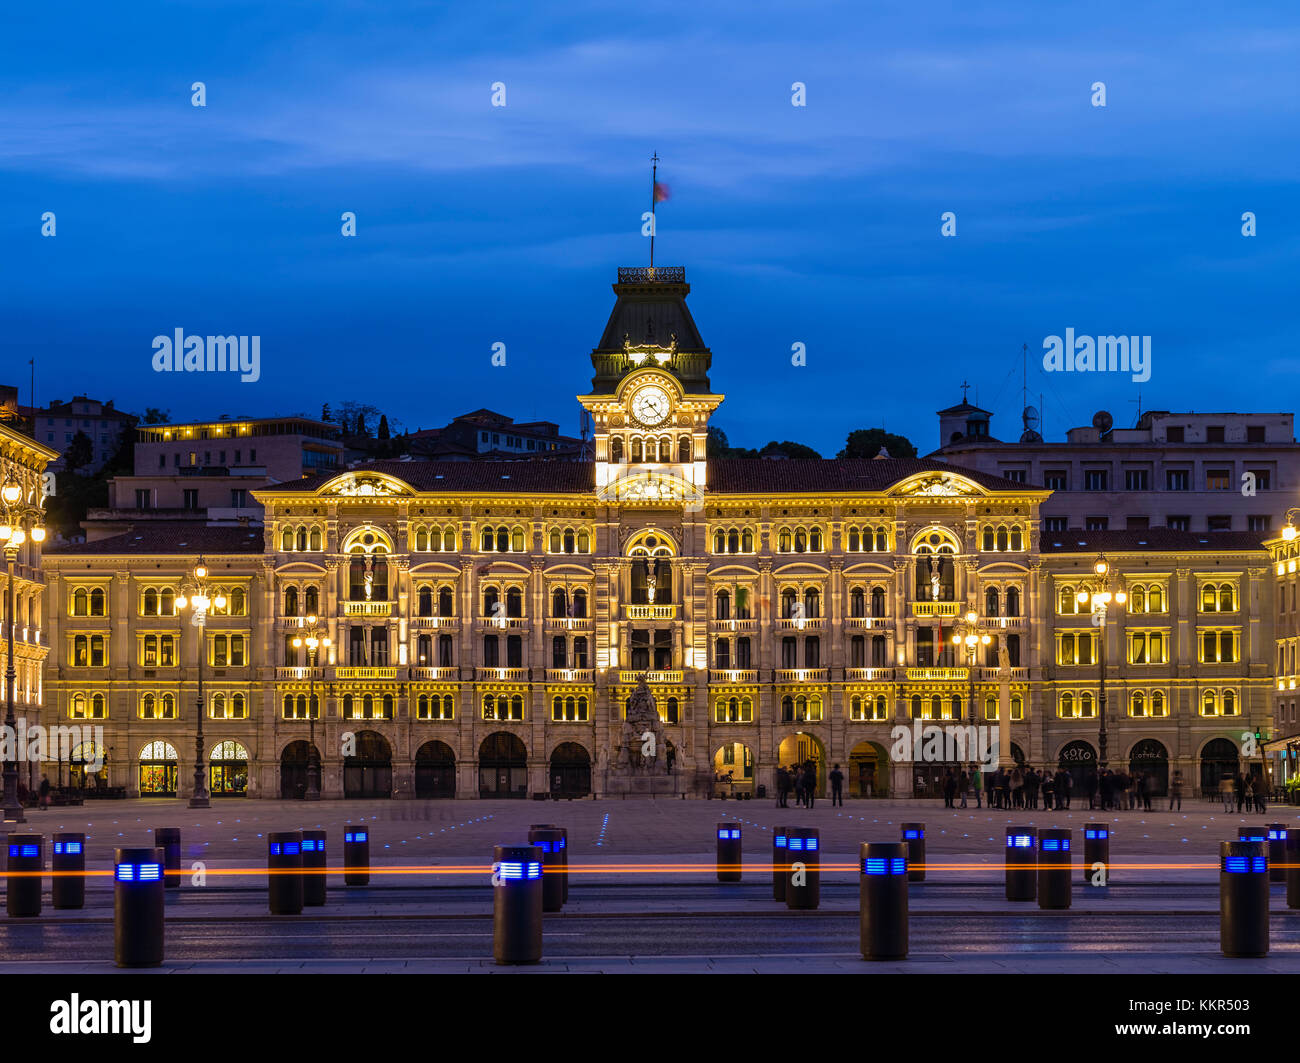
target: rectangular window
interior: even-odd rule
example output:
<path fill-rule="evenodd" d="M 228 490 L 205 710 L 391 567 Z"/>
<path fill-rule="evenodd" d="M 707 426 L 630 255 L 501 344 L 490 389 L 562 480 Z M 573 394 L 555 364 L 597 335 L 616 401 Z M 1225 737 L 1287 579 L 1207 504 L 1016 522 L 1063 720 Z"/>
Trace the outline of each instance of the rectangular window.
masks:
<path fill-rule="evenodd" d="M 1190 531 L 1190 516 L 1186 515 L 1169 515 L 1166 519 L 1167 527 L 1172 530 L 1185 531 Z"/>
<path fill-rule="evenodd" d="M 1185 428 L 1182 426 L 1171 426 L 1166 428 L 1166 441 L 1169 443 L 1181 443 L 1185 442 Z"/>
<path fill-rule="evenodd" d="M 199 493 L 197 489 L 183 489 L 183 501 L 182 508 L 186 510 L 197 510 L 199 507 Z"/>
<path fill-rule="evenodd" d="M 1044 485 L 1048 490 L 1068 490 L 1068 475 L 1066 471 L 1062 470 L 1052 470 L 1044 473 Z"/>
<path fill-rule="evenodd" d="M 1133 515 L 1126 518 L 1126 527 L 1130 530 L 1146 530 L 1150 527 L 1149 517 Z"/>
<path fill-rule="evenodd" d="M 1129 661 L 1133 664 L 1167 664 L 1167 637 L 1164 631 L 1134 631 L 1129 634 Z"/>
<path fill-rule="evenodd" d="M 1104 516 L 1090 516 L 1085 518 L 1085 530 L 1108 530 L 1108 517 Z"/>
<path fill-rule="evenodd" d="M 1221 491 L 1225 491 L 1229 489 L 1230 472 L 1226 469 L 1207 469 L 1205 474 L 1206 476 L 1206 490 Z"/>
<path fill-rule="evenodd" d="M 1166 490 L 1171 491 L 1186 491 L 1190 490 L 1190 470 L 1180 470 L 1170 469 L 1166 471 Z"/>
<path fill-rule="evenodd" d="M 1017 483 L 1026 483 L 1027 474 L 1025 469 L 1008 469 L 1003 472 L 1004 478 Z"/>
<path fill-rule="evenodd" d="M 1050 532 L 1063 532 L 1068 530 L 1068 517 L 1046 517 L 1044 520 L 1044 530 Z"/>
<path fill-rule="evenodd" d="M 1106 491 L 1108 488 L 1108 470 L 1102 469 L 1093 469 L 1084 471 L 1085 483 L 1085 490 L 1090 491 Z"/>
<path fill-rule="evenodd" d="M 151 501 L 152 491 L 149 489 L 135 489 L 136 504 L 135 507 L 138 510 L 146 510 L 151 508 Z"/>
<path fill-rule="evenodd" d="M 1126 485 L 1126 490 L 1131 491 L 1144 491 L 1149 490 L 1149 472 L 1145 469 L 1129 469 L 1125 471 Z"/>
<path fill-rule="evenodd" d="M 1207 518 L 1207 529 L 1210 531 L 1227 531 L 1231 530 L 1232 519 L 1230 515 L 1212 515 Z"/>
<path fill-rule="evenodd" d="M 1271 530 L 1271 515 L 1265 514 L 1263 515 L 1252 515 L 1248 516 L 1248 530 L 1261 532 Z"/>
<path fill-rule="evenodd" d="M 1266 431 L 1265 426 L 1259 425 L 1248 425 L 1246 429 L 1246 443 L 1264 443 L 1266 440 Z"/>
<path fill-rule="evenodd" d="M 1253 479 L 1253 484 L 1256 491 L 1266 491 L 1271 489 L 1271 470 L 1267 469 L 1254 469 L 1249 471 Z"/>
<path fill-rule="evenodd" d="M 1207 426 L 1206 431 L 1206 443 L 1221 444 L 1225 442 L 1225 426 Z"/>

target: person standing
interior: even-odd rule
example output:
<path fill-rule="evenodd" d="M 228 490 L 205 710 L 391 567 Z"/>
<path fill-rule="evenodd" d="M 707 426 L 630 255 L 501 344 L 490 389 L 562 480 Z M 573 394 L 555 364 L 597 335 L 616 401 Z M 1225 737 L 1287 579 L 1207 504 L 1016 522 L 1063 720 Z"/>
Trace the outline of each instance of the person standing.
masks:
<path fill-rule="evenodd" d="M 1051 810 L 1055 792 L 1055 780 L 1051 773 L 1045 770 L 1043 775 L 1042 786 L 1041 785 L 1045 810 Z"/>
<path fill-rule="evenodd" d="M 1176 770 L 1171 781 L 1169 792 L 1169 808 L 1172 812 L 1177 805 L 1177 810 L 1181 810 L 1182 785 L 1183 786 L 1181 771 Z"/>
<path fill-rule="evenodd" d="M 1242 812 L 1244 801 L 1246 779 L 1239 770 L 1235 776 L 1233 789 L 1236 805 L 1236 810 L 1239 815 Z"/>
<path fill-rule="evenodd" d="M 1098 796 L 1099 784 L 1097 772 L 1093 769 L 1089 769 L 1086 778 L 1086 787 L 1089 803 L 1089 810 L 1095 810 Z"/>
<path fill-rule="evenodd" d="M 787 800 L 789 788 L 789 776 L 784 766 L 778 765 L 776 769 L 776 779 L 777 807 L 782 808 L 787 807 Z"/>
<path fill-rule="evenodd" d="M 1073 777 L 1071 773 L 1062 768 L 1058 770 L 1058 800 L 1057 809 L 1061 808 L 1061 800 L 1064 799 L 1064 809 L 1069 810 L 1071 806 L 1071 799 L 1073 784 Z"/>
<path fill-rule="evenodd" d="M 942 791 L 944 799 L 944 808 L 954 808 L 954 796 L 956 788 L 956 781 L 951 770 L 946 770 L 942 782 Z"/>
<path fill-rule="evenodd" d="M 835 763 L 829 776 L 832 792 L 832 803 L 833 807 L 837 805 L 843 807 L 842 792 L 842 787 L 844 776 L 838 763 Z"/>
<path fill-rule="evenodd" d="M 972 775 L 971 781 L 978 809 L 982 807 L 983 772 L 981 767 L 976 766 Z"/>
<path fill-rule="evenodd" d="M 50 784 L 47 776 L 43 775 L 39 788 L 39 802 L 41 808 L 48 808 L 50 800 Z"/>
<path fill-rule="evenodd" d="M 810 809 L 815 806 L 815 792 L 817 785 L 817 768 L 815 763 L 810 760 L 804 763 L 804 790 L 805 806 Z"/>
<path fill-rule="evenodd" d="M 970 783 L 970 778 L 964 767 L 960 773 L 958 780 L 958 790 L 960 794 L 960 808 L 964 809 L 968 807 L 968 794 Z"/>

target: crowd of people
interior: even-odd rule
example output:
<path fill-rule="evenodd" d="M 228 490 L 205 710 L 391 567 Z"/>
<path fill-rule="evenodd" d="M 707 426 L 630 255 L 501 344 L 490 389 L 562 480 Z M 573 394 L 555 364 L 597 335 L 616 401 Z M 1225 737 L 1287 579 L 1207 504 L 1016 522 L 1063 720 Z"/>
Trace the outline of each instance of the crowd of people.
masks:
<path fill-rule="evenodd" d="M 777 807 L 787 808 L 790 794 L 794 793 L 797 806 L 810 808 L 814 807 L 818 778 L 817 767 L 815 761 L 807 760 L 801 765 L 777 766 L 776 773 Z M 838 764 L 834 768 L 838 772 Z"/>
<path fill-rule="evenodd" d="M 1037 770 L 1029 766 L 1018 764 L 1009 769 L 1000 767 L 987 774 L 978 764 L 969 773 L 965 768 L 945 771 L 941 786 L 946 808 L 967 808 L 972 797 L 977 808 L 982 807 L 986 797 L 989 807 L 998 809 L 1069 810 L 1072 800 L 1086 800 L 1088 809 L 1109 811 L 1132 810 L 1153 811 L 1153 800 L 1159 799 L 1160 779 L 1154 771 L 1088 770 L 1080 786 L 1073 774 L 1064 768 Z M 1262 787 L 1257 795 L 1251 788 L 1250 779 L 1237 775 L 1235 795 L 1240 812 L 1244 793 L 1247 806 L 1254 800 L 1256 811 L 1264 811 Z M 1169 780 L 1166 794 L 1170 810 L 1180 810 L 1184 786 L 1181 771 L 1175 771 Z"/>

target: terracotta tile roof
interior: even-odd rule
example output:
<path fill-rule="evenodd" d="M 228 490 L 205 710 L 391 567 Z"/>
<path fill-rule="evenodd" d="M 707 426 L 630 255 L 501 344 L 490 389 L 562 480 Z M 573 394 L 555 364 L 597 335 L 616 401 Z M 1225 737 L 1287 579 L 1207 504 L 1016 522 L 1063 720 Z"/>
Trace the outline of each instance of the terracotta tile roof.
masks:
<path fill-rule="evenodd" d="M 264 529 L 259 526 L 212 526 L 194 523 L 160 522 L 155 524 L 142 523 L 131 531 L 86 543 L 60 544 L 42 549 L 43 556 L 95 556 L 169 554 L 179 555 L 261 553 L 264 547 Z"/>
<path fill-rule="evenodd" d="M 1263 551 L 1262 542 L 1272 533 L 1235 531 L 1213 532 L 1187 532 L 1160 527 L 1143 530 L 1126 530 L 1042 532 L 1040 538 L 1040 553 L 1074 553 L 1168 551 L 1238 552 L 1243 551 Z"/>
<path fill-rule="evenodd" d="M 385 460 L 369 462 L 352 469 L 332 472 L 281 484 L 260 490 L 277 493 L 310 493 L 334 479 L 349 472 L 361 474 L 372 472 L 391 476 L 409 485 L 417 491 L 555 493 L 589 493 L 594 491 L 594 470 L 591 462 L 543 461 L 523 459 L 518 461 L 401 461 Z"/>

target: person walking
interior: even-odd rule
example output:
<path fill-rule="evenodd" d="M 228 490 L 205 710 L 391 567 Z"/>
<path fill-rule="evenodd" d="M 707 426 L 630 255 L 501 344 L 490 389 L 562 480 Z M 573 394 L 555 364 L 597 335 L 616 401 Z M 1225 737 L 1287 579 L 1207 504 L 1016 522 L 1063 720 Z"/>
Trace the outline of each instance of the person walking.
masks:
<path fill-rule="evenodd" d="M 1095 770 L 1089 769 L 1087 773 L 1085 784 L 1089 802 L 1089 810 L 1095 810 L 1098 796 L 1099 782 L 1098 775 Z"/>
<path fill-rule="evenodd" d="M 1011 807 L 1015 808 L 1019 808 L 1023 807 L 1023 795 L 1024 779 L 1023 772 L 1018 764 L 1012 771 L 1010 780 L 1011 796 Z"/>
<path fill-rule="evenodd" d="M 50 784 L 47 776 L 43 775 L 39 787 L 39 802 L 41 808 L 48 808 L 50 800 Z"/>
<path fill-rule="evenodd" d="M 960 808 L 964 809 L 968 807 L 968 795 L 970 783 L 970 779 L 965 769 L 962 769 L 958 779 L 958 789 L 960 796 Z"/>
<path fill-rule="evenodd" d="M 778 765 L 776 769 L 776 777 L 777 807 L 782 808 L 788 807 L 787 803 L 790 786 L 789 774 L 783 766 Z"/>
<path fill-rule="evenodd" d="M 1244 809 L 1251 810 L 1254 804 L 1254 790 L 1255 780 L 1253 775 L 1247 774 L 1244 778 L 1242 793 L 1239 799 L 1238 808 L 1238 813 Z"/>
<path fill-rule="evenodd" d="M 1152 811 L 1152 800 L 1156 786 L 1155 772 L 1148 772 L 1146 778 L 1143 793 L 1143 807 L 1144 811 Z"/>
<path fill-rule="evenodd" d="M 1054 797 L 1056 784 L 1054 778 L 1051 773 L 1045 769 L 1042 784 L 1042 790 L 1044 806 L 1044 810 L 1051 810 Z"/>
<path fill-rule="evenodd" d="M 829 775 L 832 791 L 832 803 L 833 807 L 837 805 L 843 807 L 842 792 L 842 787 L 844 776 L 837 762 Z"/>
<path fill-rule="evenodd" d="M 804 763 L 804 793 L 805 807 L 812 809 L 815 804 L 815 792 L 817 785 L 817 768 L 814 762 L 810 760 Z"/>
<path fill-rule="evenodd" d="M 1239 815 L 1242 811 L 1244 802 L 1245 778 L 1241 772 L 1237 772 L 1234 779 L 1234 793 L 1236 804 L 1236 810 Z"/>
<path fill-rule="evenodd" d="M 1224 812 L 1229 814 L 1234 798 L 1234 784 L 1232 776 L 1226 773 L 1222 775 L 1219 785 L 1220 796 L 1224 806 Z"/>
<path fill-rule="evenodd" d="M 1169 808 L 1172 812 L 1177 807 L 1178 812 L 1181 808 L 1182 787 L 1183 785 L 1181 771 L 1176 770 L 1170 783 L 1169 796 Z"/>
<path fill-rule="evenodd" d="M 976 766 L 972 776 L 972 787 L 976 801 L 977 809 L 982 808 L 982 798 L 983 776 L 982 768 Z"/>
<path fill-rule="evenodd" d="M 954 808 L 954 795 L 956 787 L 956 781 L 950 769 L 945 772 L 942 782 L 942 791 L 944 799 L 944 808 Z"/>
<path fill-rule="evenodd" d="M 1057 807 L 1059 811 L 1063 806 L 1065 810 L 1070 810 L 1073 782 L 1073 776 L 1063 768 L 1059 768 L 1057 774 Z"/>

